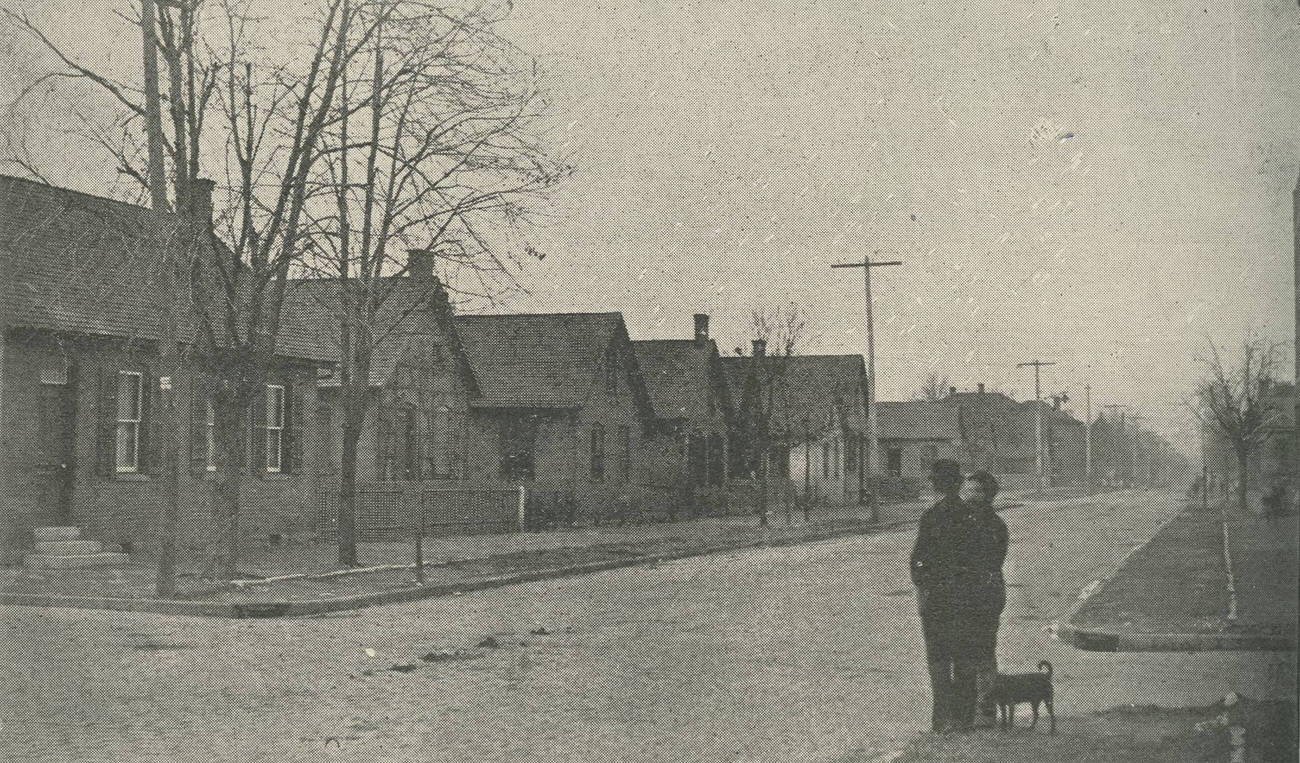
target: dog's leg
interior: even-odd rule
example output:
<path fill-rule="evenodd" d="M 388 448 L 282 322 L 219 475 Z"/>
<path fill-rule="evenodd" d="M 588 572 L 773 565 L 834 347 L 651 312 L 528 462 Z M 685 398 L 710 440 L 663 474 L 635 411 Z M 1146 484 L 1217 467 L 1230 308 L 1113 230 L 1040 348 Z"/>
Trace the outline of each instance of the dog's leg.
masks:
<path fill-rule="evenodd" d="M 1032 719 L 1029 728 L 1035 728 L 1038 721 L 1039 713 L 1039 700 L 1035 700 L 1031 702 L 1032 710 Z"/>
<path fill-rule="evenodd" d="M 1053 700 L 1046 700 L 1045 704 L 1050 720 L 1050 733 L 1054 735 L 1056 732 L 1056 726 L 1054 714 Z"/>

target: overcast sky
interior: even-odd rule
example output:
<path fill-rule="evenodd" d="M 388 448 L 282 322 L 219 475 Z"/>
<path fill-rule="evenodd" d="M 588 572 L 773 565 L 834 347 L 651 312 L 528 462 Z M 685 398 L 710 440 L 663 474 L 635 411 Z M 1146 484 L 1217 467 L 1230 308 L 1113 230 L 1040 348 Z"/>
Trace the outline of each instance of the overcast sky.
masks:
<path fill-rule="evenodd" d="M 524 277 L 533 294 L 512 301 L 513 310 L 621 310 L 635 338 L 689 337 L 692 312 L 707 312 L 725 350 L 747 343 L 750 310 L 792 301 L 809 310 L 808 352 L 841 353 L 865 350 L 861 271 L 828 268 L 875 250 L 905 265 L 874 271 L 880 398 L 909 398 L 933 369 L 964 389 L 980 382 L 1032 397 L 1032 375 L 1013 366 L 1036 357 L 1060 363 L 1044 373 L 1044 392 L 1069 391 L 1081 414 L 1084 382 L 1093 384 L 1094 404 L 1128 402 L 1160 420 L 1178 416 L 1176 402 L 1191 389 L 1206 334 L 1223 343 L 1239 341 L 1248 327 L 1282 341 L 1293 338 L 1291 194 L 1300 168 L 1300 10 L 1294 0 L 1175 2 L 948 2 L 591 0 L 516 0 L 512 36 L 539 57 L 554 99 L 553 128 L 579 170 L 559 196 L 560 215 L 536 237 L 547 258 Z M 106 55 L 98 30 L 111 23 L 92 1 L 33 6 L 89 58 Z M 97 181 L 70 167 L 69 184 L 84 187 Z"/>

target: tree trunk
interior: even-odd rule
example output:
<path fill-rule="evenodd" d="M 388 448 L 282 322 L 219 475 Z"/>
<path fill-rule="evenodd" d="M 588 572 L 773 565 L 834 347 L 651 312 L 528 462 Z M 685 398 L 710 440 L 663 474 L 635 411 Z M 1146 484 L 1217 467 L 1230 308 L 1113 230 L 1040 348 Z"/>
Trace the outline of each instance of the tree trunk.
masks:
<path fill-rule="evenodd" d="M 213 534 L 211 541 L 209 570 L 221 580 L 231 580 L 236 576 L 239 542 L 239 524 L 242 484 L 248 465 L 245 451 L 248 427 L 249 394 L 218 394 L 214 400 L 217 437 L 216 458 L 217 471 L 212 506 Z"/>
<path fill-rule="evenodd" d="M 1249 453 L 1245 448 L 1239 448 L 1237 452 L 1238 468 L 1239 477 L 1238 486 L 1238 507 L 1241 513 L 1245 515 L 1249 513 L 1248 481 Z"/>
<path fill-rule="evenodd" d="M 338 556 L 339 564 L 344 567 L 357 567 L 356 513 L 355 508 L 356 494 L 358 443 L 360 438 L 362 426 L 348 420 L 342 427 L 342 452 L 340 468 L 340 486 L 337 522 Z"/>

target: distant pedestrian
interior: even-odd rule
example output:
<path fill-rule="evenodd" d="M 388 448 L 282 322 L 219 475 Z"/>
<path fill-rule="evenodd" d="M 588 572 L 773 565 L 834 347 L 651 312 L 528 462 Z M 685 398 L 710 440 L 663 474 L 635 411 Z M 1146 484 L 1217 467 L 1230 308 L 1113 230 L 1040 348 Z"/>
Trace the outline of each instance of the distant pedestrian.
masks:
<path fill-rule="evenodd" d="M 911 576 L 918 590 L 918 604 L 932 689 L 932 727 L 935 731 L 962 730 L 972 728 L 980 693 L 979 675 L 996 671 L 996 637 L 1000 615 L 1006 602 L 1002 570 L 1008 543 L 1007 527 L 991 508 L 998 484 L 988 472 L 979 472 L 964 480 L 958 463 L 947 459 L 935 461 L 929 477 L 940 499 L 922 515 L 911 559 Z M 964 481 L 969 502 L 961 499 Z"/>

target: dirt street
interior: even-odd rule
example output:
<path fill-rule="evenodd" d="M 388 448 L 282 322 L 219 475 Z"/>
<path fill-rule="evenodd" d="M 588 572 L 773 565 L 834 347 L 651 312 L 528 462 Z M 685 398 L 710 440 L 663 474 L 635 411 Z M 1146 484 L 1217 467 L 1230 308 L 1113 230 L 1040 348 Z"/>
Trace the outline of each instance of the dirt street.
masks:
<path fill-rule="evenodd" d="M 4 696 L 0 701 L 0 756 L 12 760 L 451 761 L 510 760 L 778 761 L 886 757 L 927 724 L 929 696 L 906 557 L 915 531 L 700 558 L 305 620 L 224 621 L 104 612 L 1 607 Z M 1174 496 L 1134 492 L 1025 506 L 1005 513 L 1013 541 L 1000 655 L 1007 668 L 1030 667 L 1044 656 L 1056 665 L 1058 713 L 1066 717 L 1123 704 L 1206 705 L 1230 690 L 1261 699 L 1294 693 L 1296 656 L 1270 653 L 1102 654 L 1080 652 L 1050 637 L 1050 624 L 1067 611 L 1082 587 L 1108 572 L 1180 507 Z M 420 656 L 458 649 L 467 652 L 425 663 Z M 488 634 L 495 634 L 499 648 L 474 648 Z"/>

